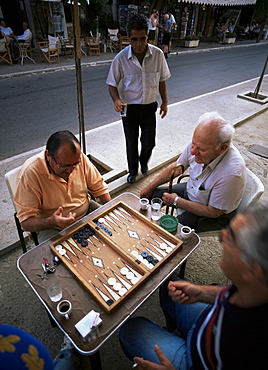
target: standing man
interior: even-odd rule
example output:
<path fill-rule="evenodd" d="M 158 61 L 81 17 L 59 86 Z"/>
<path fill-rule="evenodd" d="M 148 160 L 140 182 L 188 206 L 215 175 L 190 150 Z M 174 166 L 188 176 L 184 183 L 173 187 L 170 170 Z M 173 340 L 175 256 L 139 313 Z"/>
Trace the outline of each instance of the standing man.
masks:
<path fill-rule="evenodd" d="M 131 184 L 135 182 L 138 171 L 139 161 L 142 174 L 147 175 L 148 169 L 148 162 L 155 144 L 156 128 L 156 120 L 155 113 L 157 109 L 157 104 L 156 100 L 159 92 L 162 100 L 160 111 L 161 119 L 166 116 L 168 109 L 168 100 L 166 88 L 166 81 L 171 75 L 163 54 L 160 49 L 147 43 L 148 37 L 148 25 L 147 18 L 140 14 L 134 14 L 129 18 L 127 29 L 130 45 L 124 49 L 114 58 L 106 81 L 109 86 L 109 92 L 113 100 L 115 112 L 122 112 L 122 104 L 127 103 L 127 110 L 126 117 L 122 117 L 126 142 L 127 156 L 129 171 L 127 182 Z M 139 155 L 138 148 L 139 128 L 141 128 L 141 151 Z"/>
<path fill-rule="evenodd" d="M 168 52 L 170 52 L 171 47 L 172 45 L 172 41 L 173 31 L 175 27 L 176 23 L 176 21 L 174 15 L 170 12 L 172 11 L 168 10 L 167 13 L 169 16 L 169 20 L 172 26 L 171 31 L 171 37 L 170 39 Z"/>
<path fill-rule="evenodd" d="M 162 29 L 164 33 L 162 43 L 164 55 L 166 59 L 168 58 L 168 54 L 169 46 L 171 38 L 172 29 L 172 25 L 169 19 L 169 15 L 165 13 L 164 17 L 164 21 L 163 26 L 159 25 L 158 27 Z"/>

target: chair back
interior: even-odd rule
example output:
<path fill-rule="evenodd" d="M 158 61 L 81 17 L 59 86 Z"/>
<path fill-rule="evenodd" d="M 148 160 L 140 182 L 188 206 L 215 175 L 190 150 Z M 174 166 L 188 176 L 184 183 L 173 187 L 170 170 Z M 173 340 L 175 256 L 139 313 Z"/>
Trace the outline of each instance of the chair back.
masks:
<path fill-rule="evenodd" d="M 119 29 L 108 29 L 109 38 L 113 41 L 117 41 L 119 40 L 118 35 Z"/>
<path fill-rule="evenodd" d="M 58 41 L 59 41 L 58 37 L 53 37 L 49 35 L 48 34 L 49 47 L 50 51 L 52 49 L 57 49 L 58 47 Z"/>
<path fill-rule="evenodd" d="M 237 210 L 237 214 L 242 212 L 251 205 L 257 202 L 263 193 L 264 191 L 264 187 L 262 183 L 258 177 L 250 170 L 247 167 L 247 174 L 246 185 L 244 193 L 241 201 Z"/>
<path fill-rule="evenodd" d="M 7 49 L 6 48 L 6 42 L 5 38 L 4 38 L 0 40 L 0 53 L 6 53 Z"/>
<path fill-rule="evenodd" d="M 21 168 L 21 166 L 17 167 L 18 168 L 13 169 L 5 174 L 5 179 L 10 196 L 15 210 L 16 210 L 16 206 L 14 202 L 14 198 L 17 186 L 17 177 L 19 172 Z"/>

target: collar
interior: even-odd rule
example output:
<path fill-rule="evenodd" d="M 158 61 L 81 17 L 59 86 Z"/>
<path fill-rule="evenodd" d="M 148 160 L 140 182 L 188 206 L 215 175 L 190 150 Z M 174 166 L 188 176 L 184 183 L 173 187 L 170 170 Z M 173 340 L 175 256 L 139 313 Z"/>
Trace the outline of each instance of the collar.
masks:
<path fill-rule="evenodd" d="M 132 52 L 132 48 L 130 44 L 127 48 L 128 48 L 128 59 L 130 60 L 137 59 L 136 55 Z M 145 55 L 144 58 L 149 57 L 151 54 L 152 56 L 152 50 L 151 45 L 147 43 L 147 50 Z"/>
<path fill-rule="evenodd" d="M 208 167 L 212 170 L 211 171 L 215 169 L 215 168 L 222 159 L 227 153 L 230 149 L 230 146 L 222 153 L 206 166 L 207 169 Z"/>

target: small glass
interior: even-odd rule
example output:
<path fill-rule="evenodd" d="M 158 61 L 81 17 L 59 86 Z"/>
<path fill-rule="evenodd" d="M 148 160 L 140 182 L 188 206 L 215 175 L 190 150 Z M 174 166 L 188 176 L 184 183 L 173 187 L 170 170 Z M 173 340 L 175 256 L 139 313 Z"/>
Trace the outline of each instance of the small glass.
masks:
<path fill-rule="evenodd" d="M 126 117 L 127 113 L 127 103 L 121 103 L 122 109 L 121 113 L 120 111 L 120 116 L 122 117 Z"/>
<path fill-rule="evenodd" d="M 43 286 L 44 286 L 51 301 L 56 302 L 60 301 L 60 300 L 62 297 L 62 292 L 60 284 L 57 276 L 56 273 L 50 273 L 52 274 L 47 274 L 46 276 L 43 280 Z"/>
<path fill-rule="evenodd" d="M 153 221 L 157 221 L 161 218 L 162 214 L 161 211 L 162 203 L 162 199 L 156 197 L 151 200 L 151 218 Z"/>

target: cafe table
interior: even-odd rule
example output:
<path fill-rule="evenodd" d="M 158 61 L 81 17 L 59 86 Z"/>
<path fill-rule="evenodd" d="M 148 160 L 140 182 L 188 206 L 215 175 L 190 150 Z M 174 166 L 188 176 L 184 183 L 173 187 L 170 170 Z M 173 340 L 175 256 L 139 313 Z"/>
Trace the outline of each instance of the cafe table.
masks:
<path fill-rule="evenodd" d="M 159 287 L 167 278 L 180 268 L 184 268 L 187 259 L 200 243 L 199 235 L 193 233 L 190 239 L 183 243 L 180 249 L 157 270 L 149 277 L 118 305 L 114 310 L 107 312 L 89 292 L 77 279 L 71 271 L 62 263 L 57 266 L 56 270 L 62 289 L 63 294 L 62 299 L 71 301 L 73 307 L 72 312 L 68 320 L 58 314 L 56 307 L 58 302 L 53 302 L 50 300 L 39 276 L 43 272 L 41 265 L 44 257 L 51 261 L 54 256 L 49 245 L 58 238 L 67 234 L 81 226 L 118 202 L 124 202 L 126 205 L 150 218 L 150 208 L 146 211 L 141 211 L 138 197 L 130 193 L 123 193 L 62 231 L 52 238 L 29 250 L 18 259 L 17 264 L 19 270 L 27 281 L 46 309 L 61 330 L 70 340 L 78 352 L 89 357 L 91 364 L 95 362 L 95 368 L 101 369 L 99 353 L 100 348 L 119 328 Z M 92 310 L 98 312 L 102 321 L 97 338 L 91 342 L 83 340 L 74 325 Z M 176 237 L 179 238 L 179 228 Z"/>

